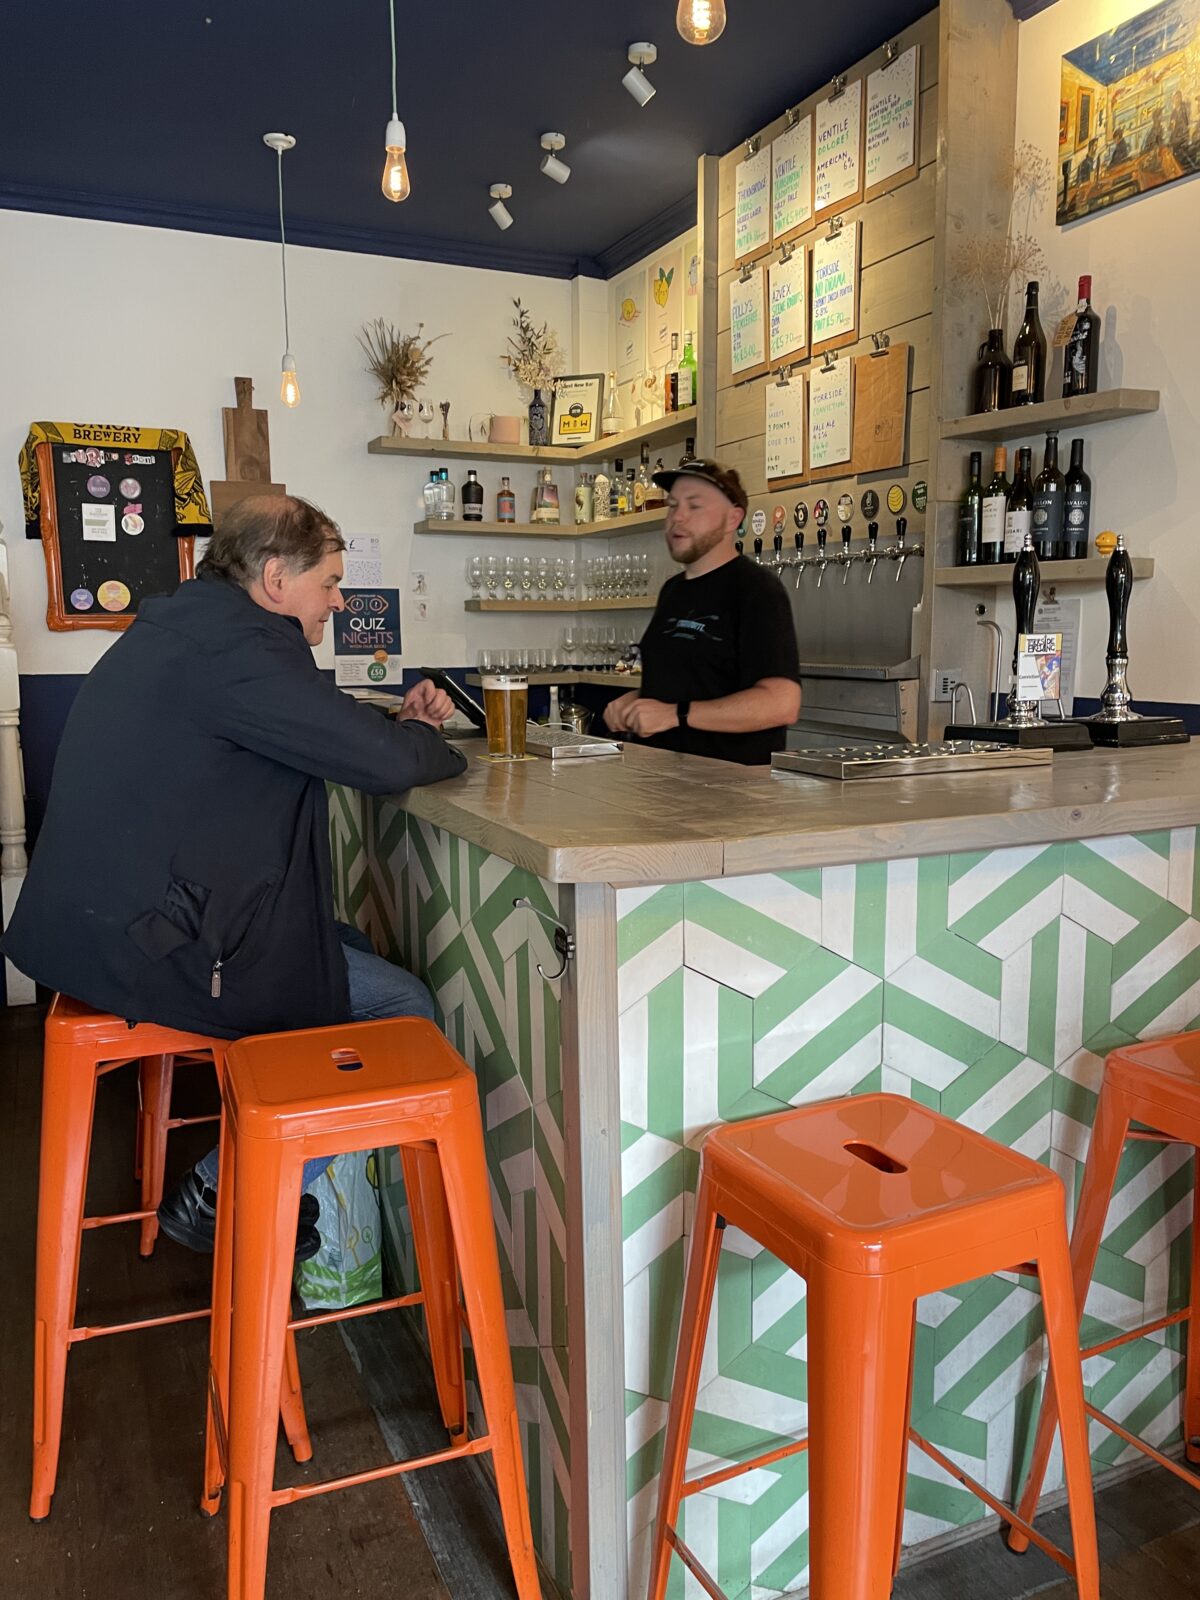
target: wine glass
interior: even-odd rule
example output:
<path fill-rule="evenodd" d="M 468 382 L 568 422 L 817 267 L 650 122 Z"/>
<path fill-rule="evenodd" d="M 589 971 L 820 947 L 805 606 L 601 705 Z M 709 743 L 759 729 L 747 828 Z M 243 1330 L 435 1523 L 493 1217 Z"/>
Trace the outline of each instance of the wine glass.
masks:
<path fill-rule="evenodd" d="M 511 556 L 504 559 L 502 582 L 504 593 L 504 598 L 510 600 L 515 598 L 514 592 L 517 584 L 517 565 L 516 558 Z"/>
<path fill-rule="evenodd" d="M 523 595 L 527 600 L 534 585 L 534 570 L 531 558 L 526 557 L 521 560 L 520 577 L 520 587 Z"/>
<path fill-rule="evenodd" d="M 496 556 L 487 556 L 485 564 L 485 580 L 488 599 L 495 599 L 502 569 L 500 558 Z"/>
<path fill-rule="evenodd" d="M 567 580 L 567 563 L 564 557 L 559 557 L 554 560 L 553 575 L 553 588 L 556 599 L 562 599 L 566 588 Z"/>
<path fill-rule="evenodd" d="M 467 580 L 472 593 L 472 598 L 478 600 L 484 579 L 483 564 L 483 558 L 478 555 L 472 555 L 467 562 Z"/>
<path fill-rule="evenodd" d="M 562 647 L 565 658 L 569 668 L 573 663 L 573 659 L 577 646 L 578 639 L 577 632 L 574 626 L 568 625 L 562 629 Z"/>
<path fill-rule="evenodd" d="M 418 419 L 424 426 L 425 430 L 424 437 L 428 438 L 432 437 L 431 430 L 435 414 L 434 404 L 431 400 L 421 399 L 418 404 Z"/>
<path fill-rule="evenodd" d="M 535 580 L 539 600 L 544 601 L 548 598 L 547 593 L 550 583 L 550 567 L 549 558 L 541 557 L 537 560 L 535 572 Z"/>

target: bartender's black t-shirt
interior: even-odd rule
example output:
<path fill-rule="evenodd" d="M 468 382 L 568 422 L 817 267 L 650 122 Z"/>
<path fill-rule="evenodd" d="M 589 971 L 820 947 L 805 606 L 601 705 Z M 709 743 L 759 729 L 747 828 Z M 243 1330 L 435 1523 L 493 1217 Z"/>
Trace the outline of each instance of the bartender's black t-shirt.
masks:
<path fill-rule="evenodd" d="M 775 575 L 747 557 L 739 556 L 702 577 L 673 576 L 661 590 L 656 610 L 642 641 L 642 696 L 671 704 L 717 699 L 751 687 L 766 677 L 799 681 L 798 649 L 790 605 L 784 587 Z M 751 765 L 768 765 L 772 752 L 785 748 L 785 726 L 749 733 L 723 733 L 692 728 L 672 728 L 648 741 L 657 747 Z"/>

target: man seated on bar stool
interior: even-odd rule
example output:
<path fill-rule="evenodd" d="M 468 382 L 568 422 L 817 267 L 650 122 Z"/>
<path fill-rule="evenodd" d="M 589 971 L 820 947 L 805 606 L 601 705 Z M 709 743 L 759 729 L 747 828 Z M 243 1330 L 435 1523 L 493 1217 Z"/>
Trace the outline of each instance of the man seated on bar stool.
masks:
<path fill-rule="evenodd" d="M 749 765 L 769 765 L 772 753 L 785 747 L 786 729 L 799 715 L 801 699 L 798 649 L 790 602 L 776 574 L 737 552 L 735 540 L 749 503 L 738 473 L 713 461 L 696 459 L 676 470 L 654 473 L 654 482 L 667 491 L 666 543 L 672 559 L 684 569 L 661 588 L 655 613 L 641 642 L 642 689 L 621 696 L 606 706 L 605 721 L 614 733 L 630 735 L 661 748 Z"/>
<path fill-rule="evenodd" d="M 395 720 L 352 700 L 320 672 L 312 655 L 331 613 L 342 609 L 343 538 L 336 524 L 304 499 L 247 497 L 225 514 L 192 581 L 141 604 L 136 620 L 95 665 L 77 695 L 59 746 L 48 806 L 26 881 L 2 947 L 18 968 L 40 983 L 117 1016 L 225 1038 L 394 1016 L 434 1017 L 431 997 L 419 979 L 376 955 L 364 934 L 334 919 L 326 782 L 377 794 L 396 793 L 458 775 L 466 760 L 439 732 L 453 705 L 426 679 L 409 691 Z M 161 1202 L 159 1225 L 176 1242 L 205 1252 L 213 1248 L 217 1152 L 213 1150 Z M 297 1244 L 301 1258 L 319 1249 L 317 1201 L 305 1195 Z M 306 1188 L 326 1165 L 316 1160 L 305 1169 Z"/>

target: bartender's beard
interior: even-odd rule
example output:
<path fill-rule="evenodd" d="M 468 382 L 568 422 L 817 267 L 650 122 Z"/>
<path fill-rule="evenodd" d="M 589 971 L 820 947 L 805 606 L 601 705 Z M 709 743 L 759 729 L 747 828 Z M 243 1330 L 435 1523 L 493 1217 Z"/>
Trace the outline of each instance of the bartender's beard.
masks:
<path fill-rule="evenodd" d="M 690 534 L 668 534 L 668 552 L 673 560 L 681 566 L 690 566 L 708 554 L 726 538 L 724 527 L 718 527 L 708 530 L 695 532 Z"/>

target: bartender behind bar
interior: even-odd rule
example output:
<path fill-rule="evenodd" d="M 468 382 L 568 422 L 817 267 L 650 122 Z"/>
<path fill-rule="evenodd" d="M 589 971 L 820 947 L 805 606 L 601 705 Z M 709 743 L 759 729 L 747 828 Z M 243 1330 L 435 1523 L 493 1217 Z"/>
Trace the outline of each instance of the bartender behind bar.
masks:
<path fill-rule="evenodd" d="M 662 587 L 654 615 L 641 642 L 642 686 L 610 703 L 604 714 L 609 729 L 661 748 L 749 765 L 769 765 L 772 753 L 785 747 L 786 730 L 799 716 L 801 698 L 797 641 L 788 597 L 776 574 L 736 552 L 735 539 L 749 503 L 737 472 L 708 460 L 695 460 L 678 470 L 656 473 L 653 480 L 667 491 L 666 541 L 672 558 L 683 569 Z"/>

